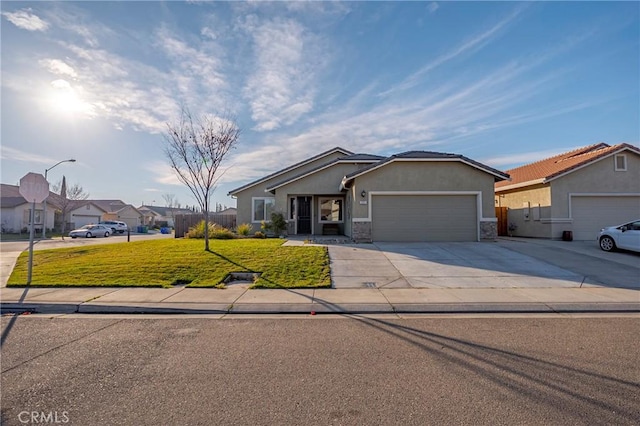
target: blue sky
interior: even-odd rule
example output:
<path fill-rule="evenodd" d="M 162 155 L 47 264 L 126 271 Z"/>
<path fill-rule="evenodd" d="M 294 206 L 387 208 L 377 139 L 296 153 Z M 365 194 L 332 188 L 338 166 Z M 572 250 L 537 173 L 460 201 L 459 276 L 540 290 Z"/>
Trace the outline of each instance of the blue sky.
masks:
<path fill-rule="evenodd" d="M 595 142 L 640 144 L 640 4 L 636 2 L 230 2 L 2 2 L 2 55 L 2 183 L 16 184 L 28 171 L 40 172 L 65 158 L 77 158 L 77 163 L 61 164 L 49 172 L 49 182 L 59 181 L 64 173 L 69 183 L 79 183 L 95 199 L 120 199 L 131 204 L 164 204 L 162 194 L 175 194 L 182 206 L 195 201 L 172 173 L 163 152 L 165 123 L 174 121 L 183 103 L 195 114 L 232 111 L 244 132 L 236 149 L 230 155 L 214 199 L 224 205 L 236 205 L 226 192 L 247 182 L 337 145 L 355 152 L 388 155 L 409 150 L 426 150 L 461 154 L 503 170 Z"/>

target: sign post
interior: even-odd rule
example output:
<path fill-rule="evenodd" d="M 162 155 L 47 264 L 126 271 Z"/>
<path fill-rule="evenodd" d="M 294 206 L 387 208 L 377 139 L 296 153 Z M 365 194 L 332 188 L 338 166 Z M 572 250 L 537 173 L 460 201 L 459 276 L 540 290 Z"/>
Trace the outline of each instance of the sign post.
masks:
<path fill-rule="evenodd" d="M 44 176 L 43 175 L 30 172 L 20 179 L 19 194 L 27 200 L 27 202 L 32 202 L 30 214 L 30 230 L 29 255 L 27 285 L 31 284 L 33 259 L 33 254 L 35 211 L 36 203 L 41 203 L 46 199 L 49 194 L 49 185 Z"/>

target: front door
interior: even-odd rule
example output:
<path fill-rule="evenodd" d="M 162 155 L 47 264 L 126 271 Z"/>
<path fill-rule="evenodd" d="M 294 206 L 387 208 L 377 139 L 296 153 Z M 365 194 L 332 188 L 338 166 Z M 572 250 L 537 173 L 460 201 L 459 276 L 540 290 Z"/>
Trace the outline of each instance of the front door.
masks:
<path fill-rule="evenodd" d="M 311 234 L 311 201 L 312 197 L 297 197 L 297 206 L 298 210 L 297 215 L 297 234 Z"/>

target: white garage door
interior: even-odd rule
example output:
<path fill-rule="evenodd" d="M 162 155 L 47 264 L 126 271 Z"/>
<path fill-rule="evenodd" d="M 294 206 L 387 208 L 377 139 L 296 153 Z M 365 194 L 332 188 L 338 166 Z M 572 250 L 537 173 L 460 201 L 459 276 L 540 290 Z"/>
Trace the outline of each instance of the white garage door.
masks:
<path fill-rule="evenodd" d="M 71 218 L 71 222 L 73 223 L 74 228 L 79 228 L 85 225 L 90 224 L 96 224 L 100 222 L 100 216 L 82 215 L 77 215 L 73 214 Z"/>
<path fill-rule="evenodd" d="M 372 241 L 409 241 L 413 242 L 424 241 L 478 241 L 478 229 L 476 196 L 470 195 L 372 195 Z"/>
<path fill-rule="evenodd" d="M 617 225 L 634 220 L 640 219 L 640 197 L 598 196 L 573 196 L 571 200 L 573 223 L 573 238 L 576 240 L 594 240 L 602 227 Z"/>

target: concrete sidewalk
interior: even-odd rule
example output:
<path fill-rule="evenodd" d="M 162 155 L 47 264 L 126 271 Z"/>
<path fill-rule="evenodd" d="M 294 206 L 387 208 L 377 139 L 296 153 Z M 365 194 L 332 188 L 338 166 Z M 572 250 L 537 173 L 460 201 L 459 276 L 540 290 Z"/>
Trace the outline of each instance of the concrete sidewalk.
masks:
<path fill-rule="evenodd" d="M 186 313 L 230 314 L 335 313 L 521 313 L 588 312 L 640 312 L 640 256 L 632 253 L 607 253 L 600 251 L 595 243 L 521 239 L 511 238 L 492 243 L 474 243 L 470 246 L 463 245 L 455 250 L 445 245 L 409 246 L 363 244 L 359 245 L 329 245 L 334 289 L 247 289 L 246 285 L 231 285 L 228 289 L 107 287 L 87 288 L 0 288 L 1 312 L 74 313 Z M 17 253 L 3 251 L 3 277 L 4 283 L 13 266 L 10 261 Z M 293 245 L 303 242 L 289 241 Z"/>
<path fill-rule="evenodd" d="M 179 288 L 4 288 L 0 290 L 2 312 L 65 313 L 166 313 L 271 314 L 294 313 L 300 314 L 325 313 L 506 313 L 606 312 L 640 312 L 639 294 L 637 290 L 629 289 L 596 287 L 582 288 L 503 288 L 499 289 L 407 288 L 301 289 L 297 290 L 271 289 L 250 290 L 232 287 L 224 290 L 215 289 Z"/>

